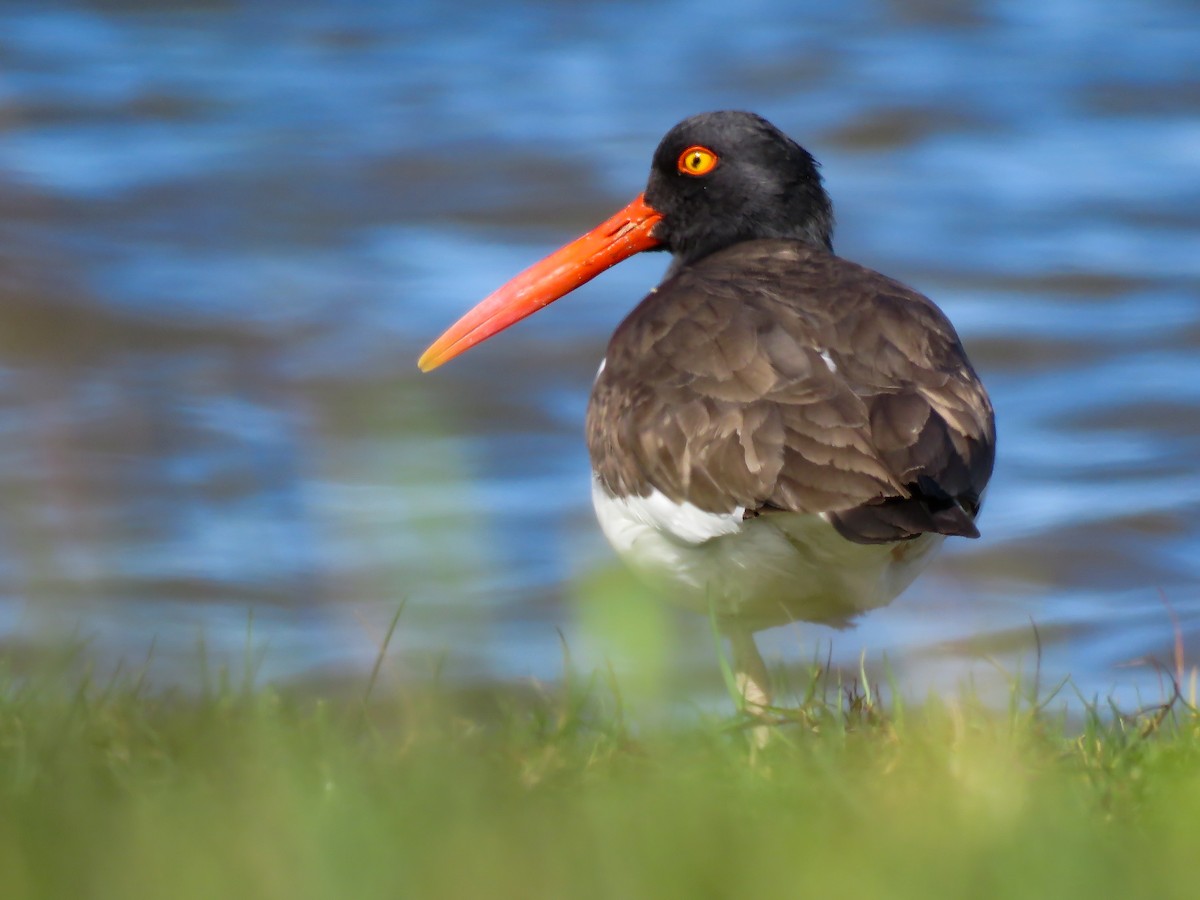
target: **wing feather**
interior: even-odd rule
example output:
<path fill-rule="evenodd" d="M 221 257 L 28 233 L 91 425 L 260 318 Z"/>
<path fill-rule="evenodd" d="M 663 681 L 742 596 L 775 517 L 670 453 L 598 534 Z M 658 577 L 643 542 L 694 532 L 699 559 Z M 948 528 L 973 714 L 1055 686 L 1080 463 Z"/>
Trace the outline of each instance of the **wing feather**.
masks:
<path fill-rule="evenodd" d="M 779 510 L 827 514 L 846 538 L 863 542 L 902 540 L 930 531 L 977 536 L 973 522 L 994 461 L 994 420 L 990 402 L 949 321 L 928 298 L 873 271 L 796 242 L 755 240 L 725 249 L 675 273 L 639 305 L 616 331 L 588 408 L 588 443 L 598 477 L 614 493 L 646 495 L 653 490 L 712 512 Z"/>

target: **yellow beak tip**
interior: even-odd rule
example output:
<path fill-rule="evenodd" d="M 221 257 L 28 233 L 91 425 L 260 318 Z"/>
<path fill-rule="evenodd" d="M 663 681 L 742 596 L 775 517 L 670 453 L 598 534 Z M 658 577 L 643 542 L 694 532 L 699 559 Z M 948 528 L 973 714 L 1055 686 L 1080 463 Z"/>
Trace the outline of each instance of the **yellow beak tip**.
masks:
<path fill-rule="evenodd" d="M 442 365 L 447 359 L 444 347 L 438 346 L 443 342 L 439 341 L 431 345 L 422 353 L 417 362 L 419 369 L 423 372 L 428 372 Z"/>

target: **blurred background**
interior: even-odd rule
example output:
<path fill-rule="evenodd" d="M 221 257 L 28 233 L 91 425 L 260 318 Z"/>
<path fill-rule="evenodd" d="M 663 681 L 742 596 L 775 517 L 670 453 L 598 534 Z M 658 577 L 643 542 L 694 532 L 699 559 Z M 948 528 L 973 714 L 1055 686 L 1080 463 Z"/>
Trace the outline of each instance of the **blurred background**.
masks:
<path fill-rule="evenodd" d="M 1190 0 L 879 0 L 875 2 L 479 2 L 7 2 L 0 10 L 0 646 L 11 667 L 82 645 L 91 665 L 147 667 L 158 684 L 189 683 L 201 665 L 242 666 L 248 644 L 261 677 L 294 685 L 362 678 L 400 604 L 405 603 L 390 659 L 403 678 L 512 683 L 561 677 L 560 631 L 581 668 L 621 658 L 630 594 L 592 518 L 582 424 L 588 390 L 610 330 L 665 270 L 663 255 L 637 257 L 511 332 L 433 375 L 420 376 L 414 359 L 451 321 L 511 275 L 608 215 L 642 188 L 657 139 L 680 118 L 706 109 L 748 108 L 767 116 L 819 157 L 839 215 L 838 252 L 907 282 L 936 299 L 956 324 L 997 405 L 1000 456 L 978 542 L 957 541 L 903 597 L 846 632 L 792 625 L 764 636 L 769 662 L 890 663 L 904 688 L 919 694 L 1034 667 L 1037 623 L 1045 680 L 1070 674 L 1084 695 L 1158 696 L 1159 674 L 1143 660 L 1171 662 L 1177 621 L 1191 665 L 1200 654 L 1200 8 Z M 650 623 L 684 696 L 720 690 L 707 621 L 675 616 Z"/>

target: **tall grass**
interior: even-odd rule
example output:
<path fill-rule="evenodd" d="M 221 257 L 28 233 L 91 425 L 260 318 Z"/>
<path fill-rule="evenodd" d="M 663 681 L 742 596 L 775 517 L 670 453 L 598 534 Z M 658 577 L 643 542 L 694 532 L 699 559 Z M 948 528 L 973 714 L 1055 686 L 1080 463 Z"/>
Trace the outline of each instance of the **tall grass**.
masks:
<path fill-rule="evenodd" d="M 1091 704 L 1077 722 L 1046 710 L 1039 697 L 1016 685 L 1009 708 L 997 711 L 964 693 L 950 700 L 881 701 L 879 686 L 844 684 L 816 671 L 799 710 L 783 713 L 766 750 L 755 755 L 743 733 L 750 720 L 630 721 L 608 675 L 571 679 L 545 691 L 418 689 L 366 682 L 357 697 L 335 701 L 222 679 L 193 695 L 152 691 L 134 675 L 103 684 L 51 672 L 0 679 L 0 897 L 311 898 L 867 897 L 1195 897 L 1200 855 L 1200 714 L 1177 690 L 1147 709 L 1129 713 Z"/>

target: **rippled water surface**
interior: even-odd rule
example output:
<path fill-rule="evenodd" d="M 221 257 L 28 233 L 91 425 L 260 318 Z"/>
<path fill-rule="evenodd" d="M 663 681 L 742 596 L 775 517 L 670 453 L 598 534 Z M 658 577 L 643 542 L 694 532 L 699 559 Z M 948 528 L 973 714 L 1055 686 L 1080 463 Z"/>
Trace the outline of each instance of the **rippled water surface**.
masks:
<path fill-rule="evenodd" d="M 913 284 L 937 300 L 954 320 L 998 408 L 999 460 L 978 542 L 958 541 L 902 598 L 843 633 L 810 626 L 778 629 L 764 640 L 770 659 L 888 660 L 912 690 L 951 687 L 969 673 L 1032 666 L 1037 622 L 1045 677 L 1070 673 L 1084 693 L 1157 691 L 1157 675 L 1137 660 L 1171 660 L 1174 616 L 1193 665 L 1200 656 L 1200 8 L 1185 0 L 818 3 L 566 3 L 230 4 L 47 3 L 0 6 L 0 629 L 9 658 L 37 657 L 69 633 L 105 661 L 151 659 L 157 678 L 186 678 L 204 655 L 237 664 L 249 631 L 271 679 L 325 678 L 364 671 L 401 599 L 396 660 L 412 677 L 554 679 L 562 672 L 558 628 L 579 652 L 609 653 L 583 635 L 590 585 L 612 562 L 591 516 L 582 423 L 588 388 L 610 330 L 663 272 L 661 254 L 633 259 L 486 347 L 426 377 L 414 358 L 452 319 L 512 274 L 604 217 L 641 189 L 657 138 L 684 115 L 715 108 L 752 108 L 778 123 L 819 157 L 839 214 L 838 252 Z M 675 670 L 716 685 L 707 624 L 683 618 L 674 626 Z"/>

